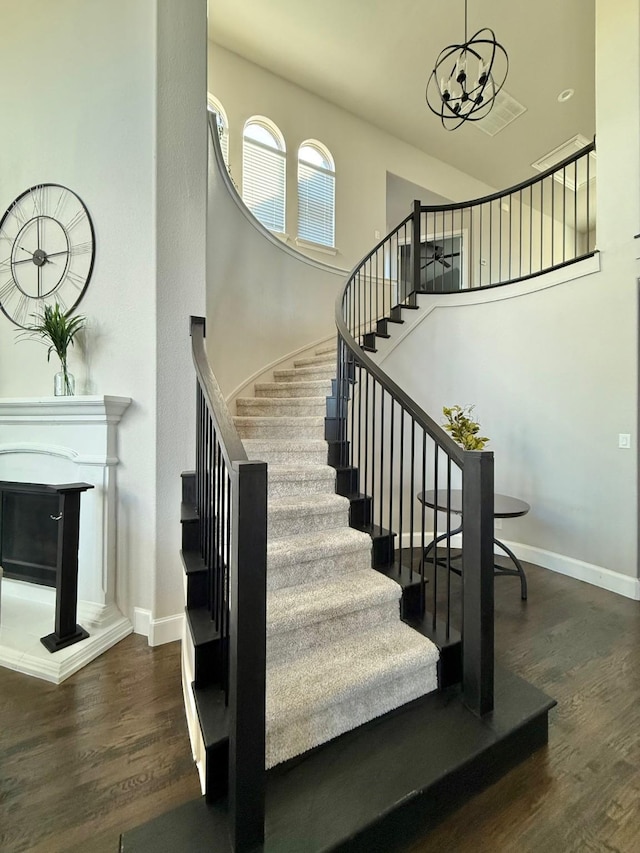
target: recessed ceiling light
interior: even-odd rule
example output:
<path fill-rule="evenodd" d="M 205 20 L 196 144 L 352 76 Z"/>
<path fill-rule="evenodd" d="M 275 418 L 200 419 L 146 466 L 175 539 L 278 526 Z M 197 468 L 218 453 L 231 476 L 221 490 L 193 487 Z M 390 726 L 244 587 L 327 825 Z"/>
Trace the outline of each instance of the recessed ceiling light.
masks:
<path fill-rule="evenodd" d="M 571 88 L 568 88 L 559 93 L 557 97 L 557 101 L 561 103 L 567 101 L 572 98 L 575 93 L 575 90 Z"/>

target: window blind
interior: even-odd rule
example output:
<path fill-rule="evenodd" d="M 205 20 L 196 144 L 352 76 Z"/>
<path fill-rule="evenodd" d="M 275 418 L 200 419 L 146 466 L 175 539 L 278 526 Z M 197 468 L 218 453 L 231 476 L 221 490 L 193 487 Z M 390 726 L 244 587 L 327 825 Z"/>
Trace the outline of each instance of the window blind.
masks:
<path fill-rule="evenodd" d="M 335 173 L 304 162 L 300 160 L 298 164 L 298 236 L 303 239 L 320 244 L 333 247 L 335 239 Z"/>
<path fill-rule="evenodd" d="M 281 232 L 285 231 L 285 153 L 245 137 L 243 143 L 243 201 L 261 223 L 271 230 Z"/>

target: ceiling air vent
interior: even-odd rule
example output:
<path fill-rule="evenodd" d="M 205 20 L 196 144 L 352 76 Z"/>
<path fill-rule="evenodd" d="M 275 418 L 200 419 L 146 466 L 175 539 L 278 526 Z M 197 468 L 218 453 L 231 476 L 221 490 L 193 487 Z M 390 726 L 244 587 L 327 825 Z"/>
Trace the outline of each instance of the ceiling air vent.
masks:
<path fill-rule="evenodd" d="M 521 104 L 503 89 L 502 89 L 496 97 L 493 107 L 486 117 L 481 120 L 474 123 L 475 127 L 481 130 L 488 135 L 493 137 L 526 111 L 527 108 Z"/>
<path fill-rule="evenodd" d="M 593 150 L 589 156 L 589 166 L 587 170 L 586 158 L 582 159 L 576 167 L 570 166 L 554 175 L 555 180 L 575 192 L 576 184 L 579 191 L 587 182 L 595 180 L 596 168 L 596 154 Z M 581 134 L 577 134 L 533 163 L 532 167 L 538 171 L 543 172 L 555 166 L 567 158 L 577 153 L 589 144 L 589 140 Z"/>

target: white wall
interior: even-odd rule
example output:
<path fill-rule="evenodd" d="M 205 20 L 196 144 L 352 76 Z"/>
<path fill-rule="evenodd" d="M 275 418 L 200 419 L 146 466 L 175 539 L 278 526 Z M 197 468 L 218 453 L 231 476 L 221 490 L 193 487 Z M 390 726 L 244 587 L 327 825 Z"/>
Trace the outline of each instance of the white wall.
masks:
<path fill-rule="evenodd" d="M 177 523 L 180 503 L 180 472 L 195 468 L 195 376 L 192 364 L 188 317 L 205 313 L 207 130 L 206 91 L 206 0 L 158 0 L 156 215 L 157 308 L 156 329 L 157 367 L 157 416 L 156 435 L 157 509 L 155 618 L 164 618 L 182 610 L 182 567 L 179 560 L 180 530 Z"/>
<path fill-rule="evenodd" d="M 387 171 L 455 201 L 481 197 L 494 189 L 359 119 L 342 109 L 267 71 L 214 43 L 209 42 L 209 91 L 220 100 L 228 116 L 230 131 L 230 169 L 238 187 L 242 185 L 242 133 L 245 121 L 252 115 L 264 115 L 276 123 L 284 135 L 289 155 L 287 159 L 287 232 L 293 240 L 297 235 L 296 151 L 305 139 L 318 139 L 328 147 L 334 157 L 336 169 L 336 245 L 339 251 L 335 258 L 309 251 L 309 255 L 341 267 L 351 268 L 376 242 L 374 232 L 386 233 L 386 197 Z"/>
<path fill-rule="evenodd" d="M 179 13 L 168 0 L 64 0 L 23 0 L 3 4 L 0 45 L 3 67 L 11 71 L 2 92 L 3 140 L 0 152 L 0 205 L 4 210 L 21 191 L 38 182 L 59 182 L 76 191 L 88 207 L 95 227 L 97 249 L 93 277 L 78 310 L 89 318 L 86 359 L 75 353 L 70 363 L 82 392 L 128 396 L 134 399 L 121 424 L 119 456 L 118 600 L 127 616 L 137 607 L 162 615 L 179 610 L 178 505 L 165 480 L 185 463 L 177 445 L 188 445 L 181 408 L 193 400 L 191 376 L 182 375 L 187 356 L 175 354 L 174 343 L 188 339 L 187 315 L 202 309 L 202 300 L 186 298 L 203 286 L 204 230 L 193 223 L 204 218 L 204 138 L 204 108 L 196 113 L 197 85 L 205 104 L 205 49 L 198 55 L 198 32 L 205 31 L 205 0 L 181 2 Z M 15 343 L 14 326 L 0 315 L 0 395 L 9 396 L 51 395 L 55 364 L 46 364 L 45 349 L 32 342 Z M 159 525 L 163 527 L 162 549 L 171 547 L 176 563 L 170 567 L 157 552 Z M 168 513 L 172 520 L 172 535 L 163 533 Z M 180 129 L 172 122 L 179 109 Z M 202 169 L 201 184 L 196 180 L 197 168 Z"/>
<path fill-rule="evenodd" d="M 301 349 L 335 334 L 334 305 L 336 297 L 345 284 L 347 273 L 312 260 L 284 245 L 257 222 L 238 196 L 229 179 L 223 161 L 216 159 L 211 144 L 208 188 L 207 297 L 207 350 L 216 378 L 225 397 L 229 397 L 241 385 L 268 366 Z"/>

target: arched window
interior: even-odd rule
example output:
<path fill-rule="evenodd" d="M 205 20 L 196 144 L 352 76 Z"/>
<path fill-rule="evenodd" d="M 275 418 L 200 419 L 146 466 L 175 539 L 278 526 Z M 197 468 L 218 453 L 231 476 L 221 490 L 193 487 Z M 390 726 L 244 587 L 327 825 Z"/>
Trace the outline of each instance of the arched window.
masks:
<path fill-rule="evenodd" d="M 298 153 L 298 238 L 331 247 L 335 246 L 335 169 L 333 159 L 329 151 L 321 143 L 309 140 L 301 144 Z"/>
<path fill-rule="evenodd" d="M 217 114 L 217 123 L 222 153 L 225 164 L 229 168 L 229 136 L 228 121 L 226 113 L 218 99 L 209 94 L 208 97 L 208 109 Z"/>
<path fill-rule="evenodd" d="M 265 227 L 280 233 L 285 232 L 285 173 L 286 147 L 281 133 L 273 123 L 262 117 L 253 117 L 246 122 L 243 135 L 243 163 L 242 196 L 246 205 Z"/>

